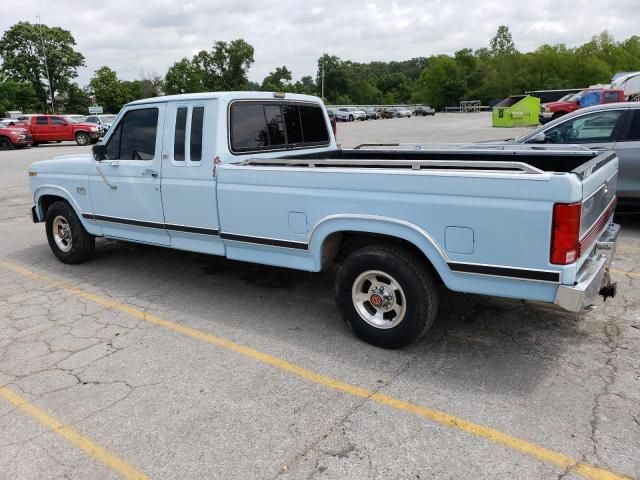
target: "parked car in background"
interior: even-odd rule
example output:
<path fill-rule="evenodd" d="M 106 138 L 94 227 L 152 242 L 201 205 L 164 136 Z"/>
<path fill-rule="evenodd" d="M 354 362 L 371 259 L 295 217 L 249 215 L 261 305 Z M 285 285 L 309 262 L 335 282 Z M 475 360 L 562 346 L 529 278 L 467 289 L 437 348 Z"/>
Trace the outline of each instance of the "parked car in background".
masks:
<path fill-rule="evenodd" d="M 537 143 L 544 144 L 578 144 L 594 150 L 614 150 L 619 158 L 619 174 L 616 187 L 621 206 L 640 207 L 640 102 L 625 102 L 587 107 L 555 120 L 515 139 L 507 140 L 506 143 L 525 144 Z"/>
<path fill-rule="evenodd" d="M 366 120 L 366 113 L 363 111 L 355 107 L 341 107 L 337 110 L 343 112 L 346 114 L 347 121 Z"/>
<path fill-rule="evenodd" d="M 91 143 L 97 143 L 100 137 L 97 125 L 90 123 L 78 123 L 71 118 L 63 116 L 53 115 L 32 115 L 28 120 L 16 125 L 27 127 L 33 138 L 33 145 L 55 141 L 59 142 L 64 141 L 75 141 L 79 145 L 87 145 Z"/>
<path fill-rule="evenodd" d="M 575 111 L 579 109 L 595 105 L 602 104 L 621 102 L 625 101 L 624 89 L 618 88 L 589 88 L 571 96 L 567 99 L 541 104 L 539 118 L 540 123 L 545 123 L 551 120 Z"/>
<path fill-rule="evenodd" d="M 379 118 L 384 119 L 394 118 L 394 113 L 391 108 L 383 107 L 378 107 L 376 110 L 377 113 Z"/>
<path fill-rule="evenodd" d="M 368 119 L 372 119 L 376 120 L 379 118 L 378 113 L 375 108 L 371 107 L 369 108 L 367 108 L 363 109 L 365 113 L 367 121 Z"/>
<path fill-rule="evenodd" d="M 80 123 L 85 122 L 87 117 L 85 115 L 75 114 L 69 114 L 64 116 L 67 120 L 73 123 Z"/>
<path fill-rule="evenodd" d="M 418 106 L 414 112 L 414 115 L 419 116 L 425 116 L 429 115 L 434 116 L 436 112 L 434 111 L 436 110 L 429 106 Z"/>
<path fill-rule="evenodd" d="M 109 129 L 113 123 L 117 115 L 106 114 L 104 115 L 91 115 L 87 116 L 85 121 L 88 123 L 93 123 L 98 125 L 101 134 L 104 135 Z"/>
<path fill-rule="evenodd" d="M 0 150 L 6 150 L 14 148 L 20 148 L 32 145 L 32 137 L 27 129 L 15 126 L 9 125 L 9 122 L 2 121 L 0 124 Z"/>
<path fill-rule="evenodd" d="M 349 121 L 349 112 L 344 110 L 338 109 L 331 109 L 330 111 L 335 115 L 336 121 L 340 121 L 345 122 Z"/>
<path fill-rule="evenodd" d="M 393 115 L 398 118 L 408 118 L 412 116 L 412 112 L 411 111 L 404 107 L 394 107 L 393 110 Z"/>

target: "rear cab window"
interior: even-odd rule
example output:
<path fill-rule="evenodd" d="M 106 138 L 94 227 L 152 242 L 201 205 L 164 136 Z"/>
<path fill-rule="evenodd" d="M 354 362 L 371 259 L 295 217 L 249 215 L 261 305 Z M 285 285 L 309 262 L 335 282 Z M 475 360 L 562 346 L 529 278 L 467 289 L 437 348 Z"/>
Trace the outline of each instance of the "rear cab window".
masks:
<path fill-rule="evenodd" d="M 330 142 L 330 137 L 322 106 L 311 102 L 252 100 L 231 102 L 229 117 L 229 126 L 230 148 L 233 153 L 246 153 L 262 151 L 271 151 L 295 149 L 316 146 L 328 146 Z"/>

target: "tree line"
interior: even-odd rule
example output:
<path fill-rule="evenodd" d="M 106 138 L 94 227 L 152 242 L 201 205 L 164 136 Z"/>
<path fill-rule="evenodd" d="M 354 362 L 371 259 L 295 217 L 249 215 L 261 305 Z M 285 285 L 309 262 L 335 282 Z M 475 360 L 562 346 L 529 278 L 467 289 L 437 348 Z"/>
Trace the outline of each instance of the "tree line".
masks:
<path fill-rule="evenodd" d="M 95 71 L 88 85 L 81 87 L 76 81 L 78 68 L 85 66 L 85 56 L 77 50 L 72 33 L 59 27 L 19 22 L 4 32 L 0 41 L 0 113 L 10 110 L 33 111 L 51 111 L 51 97 L 57 112 L 85 112 L 90 104 L 101 104 L 107 112 L 117 112 L 126 102 L 159 95 L 226 90 L 256 90 L 294 92 L 321 96 L 330 104 L 388 104 L 425 103 L 437 108 L 456 105 L 462 100 L 480 100 L 484 103 L 530 90 L 586 87 L 593 84 L 608 83 L 615 72 L 640 70 L 640 36 L 633 36 L 623 41 L 617 41 L 605 31 L 579 47 L 568 47 L 564 44 L 542 45 L 532 52 L 518 52 L 508 26 L 500 26 L 486 47 L 474 50 L 466 48 L 449 55 L 435 55 L 402 61 L 358 63 L 325 53 L 318 59 L 316 77 L 304 76 L 295 82 L 287 65 L 278 66 L 259 83 L 250 81 L 247 74 L 254 62 L 254 48 L 242 38 L 228 42 L 218 41 L 208 50 L 202 50 L 190 58 L 186 57 L 176 61 L 163 76 L 153 72 L 141 73 L 141 78 L 129 81 L 120 79 L 112 68 L 104 65 Z"/>

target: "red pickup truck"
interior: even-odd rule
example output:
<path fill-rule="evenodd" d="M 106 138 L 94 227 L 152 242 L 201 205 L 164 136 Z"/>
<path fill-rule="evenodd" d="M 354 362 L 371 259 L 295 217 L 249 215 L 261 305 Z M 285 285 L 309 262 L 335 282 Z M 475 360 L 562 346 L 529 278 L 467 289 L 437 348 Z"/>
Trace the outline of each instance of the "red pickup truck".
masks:
<path fill-rule="evenodd" d="M 541 104 L 541 110 L 539 116 L 540 123 L 545 123 L 560 116 L 570 113 L 584 107 L 606 103 L 625 102 L 625 97 L 624 90 L 619 88 L 589 88 L 577 93 L 565 100 Z"/>
<path fill-rule="evenodd" d="M 13 148 L 20 148 L 32 145 L 32 139 L 28 130 L 24 128 L 6 125 L 2 122 L 0 122 L 0 150 L 7 150 Z"/>
<path fill-rule="evenodd" d="M 55 141 L 75 141 L 79 145 L 87 145 L 91 143 L 97 143 L 100 138 L 99 131 L 97 125 L 90 123 L 79 123 L 68 117 L 52 115 L 34 115 L 24 121 L 20 126 L 24 125 L 30 132 L 33 138 L 33 145 Z"/>

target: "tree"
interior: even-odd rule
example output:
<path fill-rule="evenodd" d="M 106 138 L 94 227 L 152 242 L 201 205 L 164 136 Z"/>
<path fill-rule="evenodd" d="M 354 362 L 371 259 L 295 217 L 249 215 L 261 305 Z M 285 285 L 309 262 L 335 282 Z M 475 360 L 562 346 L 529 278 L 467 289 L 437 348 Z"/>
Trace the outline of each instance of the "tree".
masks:
<path fill-rule="evenodd" d="M 316 84 L 311 76 L 303 76 L 300 80 L 295 83 L 294 87 L 294 91 L 297 93 L 311 95 L 318 95 L 318 88 Z"/>
<path fill-rule="evenodd" d="M 264 79 L 262 83 L 262 89 L 266 91 L 288 91 L 292 90 L 291 85 L 292 75 L 285 65 L 281 67 L 277 67 L 275 71 L 268 74 Z"/>
<path fill-rule="evenodd" d="M 77 68 L 84 65 L 84 56 L 74 49 L 75 41 L 70 32 L 61 28 L 32 24 L 28 22 L 19 22 L 11 27 L 5 32 L 0 40 L 0 56 L 3 62 L 2 71 L 11 79 L 30 83 L 41 103 L 41 107 L 45 109 L 50 99 L 58 90 L 63 91 L 77 75 Z M 45 86 L 46 77 L 50 78 L 50 85 Z"/>
<path fill-rule="evenodd" d="M 0 78 L 0 116 L 4 116 L 5 111 L 18 110 L 24 112 L 33 112 L 39 110 L 41 106 L 40 100 L 37 95 L 31 84 L 23 81 L 7 80 L 2 81 Z"/>
<path fill-rule="evenodd" d="M 201 92 L 205 90 L 202 77 L 202 72 L 195 64 L 185 57 L 181 60 L 173 64 L 168 70 L 164 80 L 165 92 L 168 94 L 177 94 Z"/>
<path fill-rule="evenodd" d="M 74 82 L 68 86 L 65 92 L 66 101 L 64 107 L 64 113 L 88 113 L 88 108 L 90 104 L 88 92 L 84 89 L 80 88 L 78 84 Z"/>
<path fill-rule="evenodd" d="M 97 103 L 102 106 L 105 112 L 117 113 L 127 101 L 127 93 L 124 85 L 118 78 L 116 72 L 107 66 L 101 66 L 94 74 L 89 83 L 89 86 L 96 98 Z"/>
<path fill-rule="evenodd" d="M 418 83 L 418 87 L 420 91 L 422 99 L 436 108 L 441 108 L 445 106 L 457 105 L 464 96 L 465 89 L 460 70 L 454 58 L 445 55 L 441 55 L 436 57 L 432 57 L 427 68 L 424 69 Z"/>
<path fill-rule="evenodd" d="M 495 35 L 490 42 L 490 51 L 492 55 L 497 56 L 513 54 L 517 52 L 508 26 L 504 25 L 500 25 Z"/>

